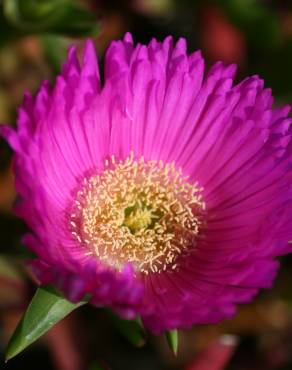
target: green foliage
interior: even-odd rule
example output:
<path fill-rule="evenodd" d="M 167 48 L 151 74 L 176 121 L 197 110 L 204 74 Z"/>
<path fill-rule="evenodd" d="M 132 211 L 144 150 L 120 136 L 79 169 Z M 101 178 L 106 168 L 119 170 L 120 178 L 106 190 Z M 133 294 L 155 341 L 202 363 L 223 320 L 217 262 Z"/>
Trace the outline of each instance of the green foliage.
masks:
<path fill-rule="evenodd" d="M 60 72 L 60 68 L 62 64 L 66 57 L 66 51 L 67 47 L 66 42 L 63 37 L 56 35 L 48 34 L 44 34 L 41 38 L 43 50 L 45 56 L 48 62 L 55 74 L 61 73 Z"/>
<path fill-rule="evenodd" d="M 280 23 L 275 13 L 265 4 L 256 0 L 218 0 L 218 2 L 229 18 L 235 25 L 243 31 L 249 43 L 261 48 L 271 48 L 279 42 L 280 36 Z"/>
<path fill-rule="evenodd" d="M 110 318 L 112 323 L 115 327 L 121 334 L 123 336 L 134 346 L 136 347 L 140 347 L 144 345 L 145 343 L 145 332 L 141 322 L 139 318 L 135 320 L 124 320 L 120 318 L 114 314 L 110 311 L 108 311 L 108 314 Z"/>
<path fill-rule="evenodd" d="M 96 34 L 99 29 L 98 23 L 95 14 L 79 5 L 72 0 L 3 0 L 3 4 L 0 8 L 0 46 L 5 43 L 23 36 L 30 34 L 50 33 L 71 36 L 88 36 Z"/>
<path fill-rule="evenodd" d="M 54 289 L 51 287 L 47 286 L 45 287 L 40 287 L 35 294 L 11 338 L 6 350 L 6 359 L 9 360 L 18 354 L 35 341 L 71 312 L 77 308 L 88 302 L 85 300 L 75 304 L 70 302 Z"/>
<path fill-rule="evenodd" d="M 166 331 L 166 337 L 168 345 L 171 350 L 174 354 L 175 355 L 177 355 L 178 347 L 178 331 L 176 330 Z"/>

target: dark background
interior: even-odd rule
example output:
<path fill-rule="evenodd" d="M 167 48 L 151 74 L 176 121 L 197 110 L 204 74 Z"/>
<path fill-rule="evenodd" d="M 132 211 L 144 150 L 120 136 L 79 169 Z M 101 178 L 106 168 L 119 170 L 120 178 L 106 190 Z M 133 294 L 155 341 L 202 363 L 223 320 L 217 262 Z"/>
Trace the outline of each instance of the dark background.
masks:
<path fill-rule="evenodd" d="M 101 63 L 105 49 L 111 40 L 119 38 L 127 31 L 131 31 L 136 42 L 147 43 L 153 36 L 160 40 L 170 34 L 176 39 L 181 36 L 187 38 L 189 51 L 201 48 L 209 66 L 216 60 L 238 63 L 238 79 L 258 73 L 273 90 L 277 105 L 292 102 L 292 1 L 236 0 L 141 0 L 123 1 L 105 0 L 101 1 L 45 0 L 0 0 L 0 122 L 15 125 L 16 108 L 21 104 L 23 94 L 26 90 L 35 91 L 43 79 L 53 80 L 66 54 L 67 47 L 73 42 L 82 47 L 84 38 L 93 37 Z M 241 307 L 235 319 L 211 326 L 196 327 L 188 331 L 181 331 L 178 356 L 174 357 L 167 345 L 165 338 L 147 335 L 144 346 L 138 349 L 129 343 L 110 314 L 106 311 L 86 306 L 74 312 L 50 331 L 39 341 L 7 364 L 1 361 L 0 368 L 11 370 L 15 369 L 98 370 L 179 370 L 285 370 L 292 369 L 292 257 L 282 258 L 282 267 L 274 288 L 269 291 L 263 291 L 252 304 Z M 2 139 L 0 145 L 0 349 L 2 354 L 9 338 L 35 290 L 33 278 L 23 262 L 28 253 L 20 244 L 20 237 L 25 231 L 25 225 L 13 216 L 11 209 L 15 196 L 10 162 L 12 153 Z"/>

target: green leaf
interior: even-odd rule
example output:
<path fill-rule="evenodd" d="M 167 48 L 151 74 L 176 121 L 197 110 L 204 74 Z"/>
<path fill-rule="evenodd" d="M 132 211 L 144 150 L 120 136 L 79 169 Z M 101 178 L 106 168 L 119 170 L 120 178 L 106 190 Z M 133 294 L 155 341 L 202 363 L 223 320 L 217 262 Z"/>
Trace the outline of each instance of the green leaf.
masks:
<path fill-rule="evenodd" d="M 9 22 L 8 21 L 3 12 L 3 6 L 0 5 L 0 48 L 1 48 L 7 44 L 16 40 L 21 36 L 26 36 L 26 34 L 24 31 L 20 36 L 20 33 L 18 29 L 17 29 Z"/>
<path fill-rule="evenodd" d="M 38 288 L 27 309 L 12 336 L 6 350 L 6 360 L 9 360 L 18 354 L 35 341 L 62 319 L 75 309 L 87 303 L 87 299 L 75 304 L 68 301 L 58 292 L 53 287 L 45 286 Z"/>
<path fill-rule="evenodd" d="M 3 0 L 3 7 L 4 15 L 9 24 L 15 28 L 27 34 L 36 33 L 50 33 L 61 34 L 69 36 L 85 36 L 96 34 L 99 28 L 97 22 L 96 15 L 92 12 L 81 6 L 75 1 L 71 0 L 25 0 Z"/>
<path fill-rule="evenodd" d="M 111 321 L 115 327 L 133 346 L 138 347 L 142 347 L 145 343 L 145 331 L 139 318 L 135 320 L 126 320 L 122 319 L 114 314 L 110 311 L 108 311 L 108 314 L 111 320 Z"/>
<path fill-rule="evenodd" d="M 48 63 L 52 68 L 55 74 L 59 74 L 61 70 L 61 66 L 63 62 L 66 58 L 67 50 L 68 45 L 65 38 L 61 36 L 52 34 L 44 34 L 41 38 L 43 50 Z"/>
<path fill-rule="evenodd" d="M 281 25 L 276 13 L 273 10 L 272 6 L 256 0 L 218 0 L 219 4 L 232 23 L 234 23 L 237 27 L 243 31 L 248 41 L 248 43 L 262 49 L 270 49 L 279 43 L 281 39 L 280 34 Z"/>
<path fill-rule="evenodd" d="M 174 354 L 175 355 L 177 355 L 178 347 L 178 331 L 176 330 L 166 331 L 166 337 L 168 345 L 171 350 Z"/>

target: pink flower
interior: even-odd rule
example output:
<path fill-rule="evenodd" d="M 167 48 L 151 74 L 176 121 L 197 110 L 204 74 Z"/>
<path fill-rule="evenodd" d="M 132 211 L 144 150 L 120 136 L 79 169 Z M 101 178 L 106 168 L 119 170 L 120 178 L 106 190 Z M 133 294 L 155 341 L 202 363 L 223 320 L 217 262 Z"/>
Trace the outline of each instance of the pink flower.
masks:
<path fill-rule="evenodd" d="M 106 53 L 104 82 L 101 84 L 93 43 L 87 42 L 82 63 L 77 62 L 74 47 L 70 49 L 68 59 L 53 88 L 45 81 L 34 99 L 27 94 L 19 111 L 17 130 L 2 127 L 2 133 L 14 150 L 14 165 L 16 188 L 19 195 L 16 212 L 25 220 L 31 231 L 22 241 L 38 255 L 32 266 L 40 282 L 54 284 L 72 301 L 80 300 L 87 293 L 91 295 L 91 303 L 97 306 L 108 306 L 124 317 L 141 316 L 145 326 L 156 334 L 168 329 L 189 327 L 194 324 L 213 323 L 235 315 L 237 303 L 249 302 L 261 288 L 271 287 L 278 267 L 276 257 L 291 251 L 288 241 L 292 236 L 291 200 L 291 119 L 287 118 L 289 107 L 272 109 L 271 90 L 263 88 L 263 82 L 255 75 L 233 86 L 235 66 L 216 63 L 204 77 L 204 62 L 199 51 L 187 56 L 185 40 L 181 39 L 174 45 L 170 36 L 161 43 L 153 39 L 149 45 L 134 45 L 128 33 L 123 40 L 113 42 Z"/>

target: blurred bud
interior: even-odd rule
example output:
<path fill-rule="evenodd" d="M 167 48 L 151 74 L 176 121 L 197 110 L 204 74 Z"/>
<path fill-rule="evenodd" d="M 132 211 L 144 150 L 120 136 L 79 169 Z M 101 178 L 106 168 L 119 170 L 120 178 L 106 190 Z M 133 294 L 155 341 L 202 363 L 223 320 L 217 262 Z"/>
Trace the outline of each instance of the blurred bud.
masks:
<path fill-rule="evenodd" d="M 244 35 L 236 27 L 232 25 L 219 8 L 213 6 L 203 7 L 202 14 L 203 21 L 202 34 L 202 40 L 203 46 L 211 60 L 221 60 L 228 63 L 234 62 L 240 65 L 244 64 L 246 57 L 246 45 Z"/>

